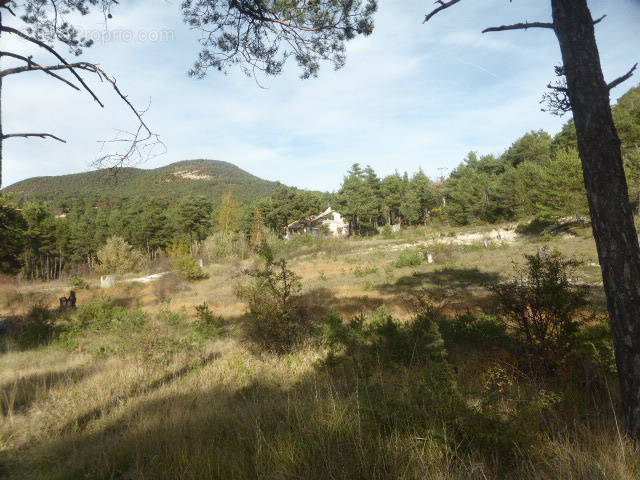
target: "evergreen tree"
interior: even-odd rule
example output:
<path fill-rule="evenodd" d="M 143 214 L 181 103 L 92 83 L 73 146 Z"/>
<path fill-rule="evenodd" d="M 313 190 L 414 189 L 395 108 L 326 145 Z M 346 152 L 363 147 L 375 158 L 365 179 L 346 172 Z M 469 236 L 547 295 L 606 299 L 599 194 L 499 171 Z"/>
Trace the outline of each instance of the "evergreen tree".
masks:
<path fill-rule="evenodd" d="M 0 196 L 0 274 L 6 274 L 13 275 L 19 272 L 23 264 L 23 259 L 22 254 L 25 247 L 25 240 L 24 235 L 27 225 L 25 220 L 19 211 L 12 206 L 4 196 Z"/>

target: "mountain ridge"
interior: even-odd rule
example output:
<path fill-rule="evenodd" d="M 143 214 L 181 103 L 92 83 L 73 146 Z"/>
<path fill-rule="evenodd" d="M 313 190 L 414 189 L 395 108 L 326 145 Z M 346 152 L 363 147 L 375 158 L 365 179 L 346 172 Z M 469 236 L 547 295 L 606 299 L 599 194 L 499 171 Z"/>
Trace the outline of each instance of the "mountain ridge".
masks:
<path fill-rule="evenodd" d="M 219 160 L 199 159 L 177 161 L 165 166 L 149 169 L 130 167 L 122 167 L 114 173 L 110 168 L 66 175 L 34 177 L 17 182 L 3 189 L 2 193 L 11 193 L 16 199 L 29 200 L 48 201 L 78 199 L 105 199 L 128 198 L 140 196 L 159 197 L 194 195 L 202 195 L 215 201 L 230 190 L 240 202 L 247 203 L 270 194 L 281 184 L 259 178 L 231 163 Z"/>

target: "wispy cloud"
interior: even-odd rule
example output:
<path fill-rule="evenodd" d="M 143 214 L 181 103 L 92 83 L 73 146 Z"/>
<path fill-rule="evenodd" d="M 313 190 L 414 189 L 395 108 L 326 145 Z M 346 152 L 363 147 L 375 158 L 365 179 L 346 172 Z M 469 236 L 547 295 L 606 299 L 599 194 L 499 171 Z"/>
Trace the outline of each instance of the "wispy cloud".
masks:
<path fill-rule="evenodd" d="M 423 25 L 422 20 L 427 4 L 421 0 L 381 3 L 374 35 L 350 43 L 346 67 L 336 72 L 327 65 L 316 80 L 301 81 L 292 63 L 282 77 L 265 79 L 266 91 L 238 70 L 227 76 L 214 73 L 201 82 L 185 76 L 198 51 L 197 36 L 181 23 L 177 3 L 138 0 L 119 7 L 110 28 L 134 31 L 172 31 L 170 41 L 112 41 L 94 46 L 86 55 L 118 77 L 118 83 L 138 107 L 152 102 L 146 118 L 167 144 L 168 154 L 142 166 L 153 167 L 187 158 L 214 158 L 232 162 L 260 176 L 303 187 L 334 190 L 352 162 L 370 164 L 382 174 L 421 168 L 435 178 L 439 167 L 454 168 L 469 150 L 497 154 L 528 130 L 543 128 L 555 133 L 565 121 L 540 112 L 538 101 L 561 58 L 555 37 L 548 31 L 509 32 L 493 35 L 481 35 L 482 28 L 498 23 L 549 19 L 548 2 L 470 2 Z M 107 104 L 102 110 L 88 97 L 35 73 L 7 79 L 3 90 L 5 131 L 35 129 L 55 133 L 70 140 L 65 145 L 36 140 L 6 142 L 4 168 L 6 183 L 37 175 L 53 175 L 86 170 L 98 151 L 96 140 L 113 136 L 115 128 L 130 129 L 136 124 L 121 103 L 103 84 L 93 82 Z M 598 25 L 598 39 L 606 76 L 613 79 L 638 61 L 640 6 L 635 0 L 597 1 L 590 4 L 594 14 L 609 13 L 606 21 Z M 87 20 L 86 28 L 102 28 L 101 19 Z M 630 84 L 614 90 L 614 97 L 624 91 Z"/>

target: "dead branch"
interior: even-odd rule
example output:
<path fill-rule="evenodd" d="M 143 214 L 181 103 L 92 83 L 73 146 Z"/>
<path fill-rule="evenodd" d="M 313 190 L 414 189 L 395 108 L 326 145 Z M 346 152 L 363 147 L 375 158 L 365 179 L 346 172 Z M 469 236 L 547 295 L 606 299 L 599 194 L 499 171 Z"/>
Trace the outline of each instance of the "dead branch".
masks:
<path fill-rule="evenodd" d="M 10 138 L 17 138 L 15 137 L 25 138 L 36 137 L 45 139 L 46 138 L 50 138 L 66 144 L 66 140 L 60 138 L 52 134 L 46 133 L 16 133 L 14 134 L 6 134 L 1 136 L 2 140 Z"/>
<path fill-rule="evenodd" d="M 638 67 L 638 63 L 637 63 L 633 65 L 633 67 L 624 75 L 619 77 L 610 83 L 608 85 L 608 89 L 611 90 L 614 88 L 627 80 L 632 77 L 634 72 L 637 68 Z"/>
<path fill-rule="evenodd" d="M 118 96 L 135 116 L 138 122 L 138 126 L 135 132 L 119 132 L 126 134 L 125 139 L 121 136 L 109 141 L 102 141 L 102 148 L 111 143 L 129 142 L 129 146 L 124 153 L 114 153 L 101 156 L 94 163 L 102 167 L 107 162 L 111 168 L 121 167 L 125 162 L 136 158 L 140 160 L 166 152 L 166 147 L 157 134 L 153 133 L 142 118 L 146 110 L 137 110 L 118 86 L 115 78 L 111 77 L 98 65 L 87 62 L 69 63 L 53 48 L 41 41 L 13 28 L 0 25 L 0 31 L 14 34 L 44 49 L 54 55 L 62 63 L 55 65 L 43 66 L 33 61 L 31 56 L 27 57 L 9 52 L 0 52 L 0 57 L 5 56 L 24 61 L 26 65 L 0 71 L 0 77 L 31 71 L 41 71 L 63 82 L 76 90 L 80 90 L 80 88 L 68 80 L 53 72 L 58 71 L 69 71 L 100 106 L 104 106 L 97 96 L 84 80 L 79 71 L 88 72 L 95 75 L 103 82 L 105 81 L 109 83 Z M 30 133 L 28 134 L 11 134 L 3 136 L 2 140 L 9 138 L 19 137 L 26 138 L 30 137 L 51 138 L 65 143 L 65 141 L 51 134 L 44 134 Z M 152 155 L 158 146 L 162 147 L 163 152 Z"/>
<path fill-rule="evenodd" d="M 461 0 L 451 0 L 448 2 L 446 2 L 442 0 L 437 0 L 434 4 L 439 4 L 440 6 L 431 11 L 429 14 L 427 14 L 423 22 L 424 24 L 428 21 L 434 16 L 441 11 L 446 9 L 454 5 L 460 1 Z"/>
<path fill-rule="evenodd" d="M 57 51 L 45 43 L 22 32 L 11 27 L 4 26 L 0 26 L 0 32 L 10 33 L 18 36 L 46 50 L 57 58 L 62 64 L 66 65 L 68 70 L 72 73 L 84 88 L 102 108 L 104 105 L 76 71 Z"/>
<path fill-rule="evenodd" d="M 10 8 L 9 3 L 8 1 L 2 1 L 4 2 L 0 2 L 0 8 L 5 9 L 13 16 L 15 17 L 16 15 L 12 9 Z"/>
<path fill-rule="evenodd" d="M 539 28 L 554 29 L 554 23 L 536 22 L 524 22 L 520 23 L 511 25 L 505 25 L 497 27 L 492 27 L 484 29 L 482 33 L 494 32 L 512 30 L 526 30 L 530 28 Z"/>
<path fill-rule="evenodd" d="M 0 57 L 6 56 L 18 59 L 26 62 L 27 66 L 8 69 L 0 71 L 0 78 L 13 74 L 29 71 L 41 71 L 66 84 L 77 91 L 81 89 L 65 78 L 53 72 L 55 70 L 69 69 L 66 65 L 43 66 L 34 62 L 31 57 L 26 57 L 9 52 L 0 51 Z M 69 65 L 72 67 L 77 68 L 82 68 L 81 63 L 77 63 Z"/>
<path fill-rule="evenodd" d="M 608 16 L 606 15 L 607 14 L 603 15 L 597 19 L 593 21 L 594 26 L 595 25 L 599 23 Z"/>

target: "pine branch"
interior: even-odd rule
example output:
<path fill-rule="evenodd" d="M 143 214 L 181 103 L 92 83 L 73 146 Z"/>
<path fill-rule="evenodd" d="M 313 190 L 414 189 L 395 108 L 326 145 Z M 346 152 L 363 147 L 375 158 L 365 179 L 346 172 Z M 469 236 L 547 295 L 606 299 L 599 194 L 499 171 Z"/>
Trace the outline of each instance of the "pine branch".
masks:
<path fill-rule="evenodd" d="M 45 139 L 46 138 L 50 138 L 66 144 L 66 140 L 60 138 L 52 134 L 46 133 L 16 133 L 14 134 L 6 134 L 1 136 L 2 140 L 13 138 L 27 138 L 36 137 Z"/>
<path fill-rule="evenodd" d="M 496 32 L 500 31 L 517 30 L 526 30 L 530 28 L 539 28 L 554 29 L 554 23 L 536 22 L 526 22 L 510 25 L 505 25 L 497 27 L 492 27 L 484 29 L 481 33 Z"/>
<path fill-rule="evenodd" d="M 633 76 L 634 71 L 638 68 L 638 63 L 637 63 L 624 75 L 619 77 L 610 83 L 608 85 L 608 89 L 611 90 L 617 86 L 624 82 Z"/>

